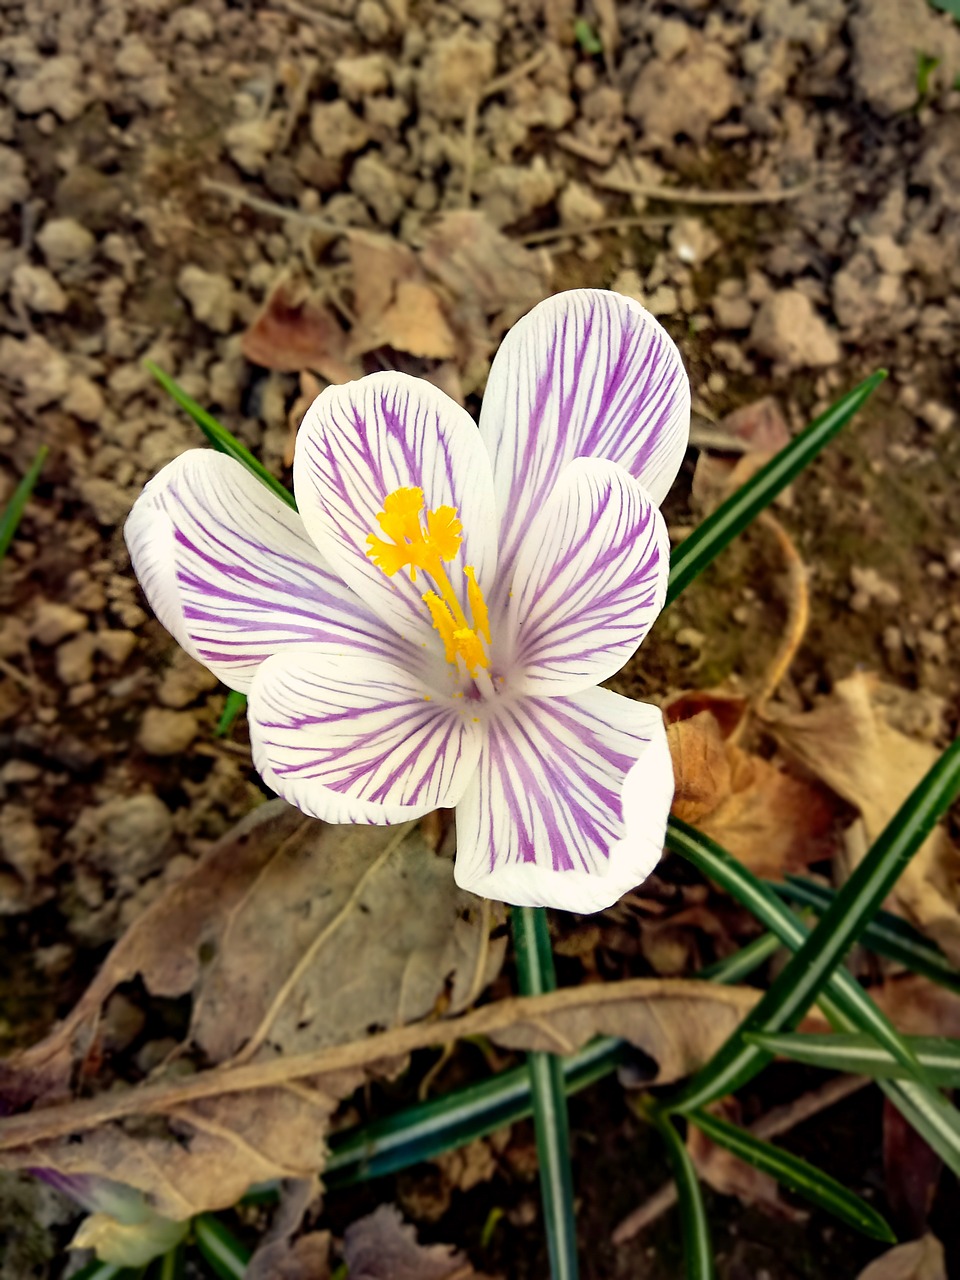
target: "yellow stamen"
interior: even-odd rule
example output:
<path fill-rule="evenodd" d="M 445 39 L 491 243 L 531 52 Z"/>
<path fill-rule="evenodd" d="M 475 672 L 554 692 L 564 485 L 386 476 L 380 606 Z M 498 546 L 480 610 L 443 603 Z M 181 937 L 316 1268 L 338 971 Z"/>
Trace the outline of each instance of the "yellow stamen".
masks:
<path fill-rule="evenodd" d="M 447 661 L 456 664 L 460 658 L 470 675 L 476 677 L 478 670 L 489 670 L 489 661 L 484 643 L 490 644 L 490 627 L 487 607 L 472 566 L 465 567 L 468 603 L 473 620 L 471 624 L 443 566 L 443 562 L 454 560 L 462 542 L 462 526 L 456 508 L 444 505 L 425 512 L 426 529 L 421 521 L 425 505 L 423 490 L 413 487 L 398 489 L 385 496 L 383 510 L 376 517 L 384 538 L 372 533 L 367 537 L 367 554 L 384 573 L 390 576 L 409 566 L 411 581 L 415 581 L 417 569 L 425 572 L 432 580 L 436 589 L 422 594 L 433 624 L 442 640 Z"/>
<path fill-rule="evenodd" d="M 474 622 L 474 629 L 481 634 L 488 644 L 490 643 L 490 632 L 488 610 L 480 588 L 476 580 L 474 566 L 464 566 L 464 573 L 467 580 L 467 586 L 468 602 Z"/>
<path fill-rule="evenodd" d="M 455 637 L 456 631 L 456 625 L 448 607 L 435 592 L 426 592 L 422 598 L 430 613 L 433 625 L 438 632 L 444 645 L 446 659 L 450 662 L 456 662 L 457 648 Z"/>
<path fill-rule="evenodd" d="M 467 628 L 455 631 L 454 636 L 457 652 L 462 659 L 471 677 L 476 676 L 478 669 L 489 670 L 489 661 L 481 641 L 474 630 Z"/>

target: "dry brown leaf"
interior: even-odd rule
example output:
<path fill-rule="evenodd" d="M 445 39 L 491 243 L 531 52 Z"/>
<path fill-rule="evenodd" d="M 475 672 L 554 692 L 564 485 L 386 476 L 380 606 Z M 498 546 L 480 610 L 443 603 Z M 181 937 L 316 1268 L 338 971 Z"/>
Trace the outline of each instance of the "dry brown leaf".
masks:
<path fill-rule="evenodd" d="M 729 414 L 717 425 L 718 439 L 726 435 L 732 443 L 739 442 L 740 457 L 720 456 L 702 449 L 697 459 L 692 486 L 692 496 L 697 507 L 704 513 L 710 512 L 733 491 L 743 485 L 776 453 L 791 440 L 790 432 L 776 398 L 766 397 Z M 722 442 L 716 446 L 722 450 Z"/>
<path fill-rule="evenodd" d="M 415 255 L 409 247 L 388 237 L 355 231 L 349 238 L 353 283 L 353 298 L 356 321 L 350 337 L 350 351 L 357 355 L 386 346 L 419 358 L 445 360 L 457 355 L 458 346 L 437 293 L 429 284 Z"/>
<path fill-rule="evenodd" d="M 919 1235 L 926 1230 L 943 1169 L 943 1162 L 916 1129 L 891 1102 L 885 1097 L 883 1105 L 883 1162 L 885 1195 L 894 1221 L 910 1235 Z"/>
<path fill-rule="evenodd" d="M 253 363 L 281 372 L 298 372 L 314 369 L 330 383 L 343 383 L 361 377 L 364 369 L 349 353 L 347 335 L 331 311 L 314 299 L 310 287 L 305 281 L 285 278 L 274 286 L 259 314 L 242 337 L 242 350 L 245 357 Z"/>
<path fill-rule="evenodd" d="M 321 1231 L 304 1235 L 295 1240 L 277 1240 L 257 1248 L 244 1273 L 244 1280 L 329 1280 L 330 1274 L 329 1258 L 331 1238 L 329 1232 Z"/>
<path fill-rule="evenodd" d="M 811 711 L 803 714 L 780 713 L 770 724 L 782 746 L 831 789 L 860 812 L 860 821 L 848 832 L 848 851 L 854 864 L 864 854 L 941 753 L 928 738 L 902 731 L 904 724 L 928 733 L 939 720 L 939 703 L 927 695 L 910 693 L 883 685 L 876 677 L 858 672 L 837 684 L 831 695 Z M 892 893 L 891 904 L 938 943 L 954 963 L 960 964 L 960 855 L 940 828 L 931 834 L 905 870 Z"/>
<path fill-rule="evenodd" d="M 822 840 L 834 823 L 834 810 L 824 793 L 804 780 L 792 777 L 770 762 L 725 741 L 715 716 L 709 711 L 700 711 L 689 719 L 676 721 L 668 726 L 668 740 L 673 758 L 676 788 L 673 811 L 677 817 L 696 824 L 701 831 L 715 839 L 758 875 L 776 877 L 801 869 L 825 855 Z"/>
<path fill-rule="evenodd" d="M 391 1205 L 381 1205 L 376 1211 L 347 1228 L 344 1238 L 343 1252 L 351 1280 L 483 1280 L 463 1254 L 456 1251 L 453 1246 L 438 1244 L 428 1246 L 419 1244 L 413 1227 L 404 1223 L 399 1211 Z"/>
<path fill-rule="evenodd" d="M 253 813 L 211 851 L 196 870 L 164 894 L 128 931 L 70 1017 L 39 1045 L 0 1064 L 0 1095 L 10 1107 L 39 1107 L 66 1094 L 87 1060 L 97 1058 L 97 1027 L 102 1008 L 115 987 L 138 977 L 154 996 L 193 995 L 193 1018 L 180 1052 L 217 1065 L 239 1053 L 253 1065 L 361 1038 L 373 1027 L 392 1027 L 430 1015 L 441 1003 L 454 1010 L 463 1007 L 479 966 L 491 978 L 502 961 L 504 943 L 488 944 L 478 900 L 455 888 L 450 865 L 431 851 L 415 831 L 369 827 L 326 827 L 277 801 Z M 271 1082 L 255 1095 L 227 1092 L 177 1100 L 163 1110 L 167 1120 L 133 1126 L 104 1122 L 74 1140 L 60 1141 L 6 1163 L 46 1165 L 68 1172 L 105 1173 L 152 1194 L 159 1211 L 176 1218 L 234 1202 L 250 1182 L 268 1177 L 311 1177 L 323 1164 L 323 1135 L 330 1112 L 364 1078 L 354 1065 L 312 1083 L 307 1072 L 296 1081 Z"/>
<path fill-rule="evenodd" d="M 688 1125 L 686 1145 L 699 1174 L 718 1194 L 738 1197 L 744 1204 L 759 1206 L 782 1218 L 795 1222 L 803 1222 L 809 1217 L 809 1213 L 788 1204 L 782 1200 L 778 1183 L 772 1176 L 748 1164 L 707 1137 L 695 1124 Z M 740 1118 L 736 1115 L 730 1115 L 727 1107 L 724 1117 L 735 1121 Z"/>
<path fill-rule="evenodd" d="M 506 236 L 480 212 L 463 210 L 442 214 L 427 231 L 419 263 L 442 289 L 447 314 L 459 341 L 461 379 L 465 395 L 483 387 L 498 340 L 522 316 L 550 294 L 551 259 L 543 250 L 531 250 Z"/>
<path fill-rule="evenodd" d="M 364 1071 L 381 1074 L 412 1051 L 480 1034 L 505 1047 L 573 1052 L 598 1034 L 621 1035 L 658 1064 L 650 1083 L 666 1084 L 692 1073 L 711 1057 L 757 1001 L 758 991 L 689 980 L 635 979 L 620 983 L 563 989 L 540 997 L 518 997 L 489 1004 L 455 1018 L 428 1020 L 298 1055 L 265 1053 L 256 1060 L 186 1074 L 169 1071 L 156 1080 L 69 1103 L 40 1107 L 0 1120 L 0 1167 L 52 1167 L 68 1173 L 105 1173 L 147 1192 L 156 1209 L 172 1217 L 232 1204 L 250 1181 L 269 1176 L 305 1177 L 323 1167 L 322 1140 L 328 1114 L 336 1099 L 351 1091 Z M 7 1082 L 25 1098 L 29 1090 L 22 1076 L 25 1054 L 7 1068 Z"/>
<path fill-rule="evenodd" d="M 939 1241 L 931 1234 L 926 1234 L 923 1238 L 896 1246 L 873 1261 L 859 1275 L 856 1280 L 948 1280 L 944 1250 Z"/>

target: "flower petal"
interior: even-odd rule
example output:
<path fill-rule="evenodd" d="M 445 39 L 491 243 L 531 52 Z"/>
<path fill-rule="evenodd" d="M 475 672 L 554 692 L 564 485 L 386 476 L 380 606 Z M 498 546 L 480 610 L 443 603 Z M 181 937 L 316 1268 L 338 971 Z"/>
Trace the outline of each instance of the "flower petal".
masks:
<path fill-rule="evenodd" d="M 605 909 L 648 876 L 661 856 L 666 822 L 674 790 L 672 766 L 660 710 L 598 688 L 567 697 L 521 700 L 503 709 L 490 725 L 477 772 L 457 808 L 457 856 L 454 873 L 458 885 L 480 895 L 517 905 L 554 907 L 584 913 Z"/>
<path fill-rule="evenodd" d="M 496 523 L 490 462 L 473 420 L 454 401 L 427 382 L 400 373 L 382 373 L 327 389 L 311 404 L 298 433 L 294 468 L 295 490 L 308 531 L 327 560 L 362 599 L 405 638 L 440 650 L 422 595 L 433 587 L 421 573 L 413 583 L 405 569 L 388 576 L 369 559 L 367 537 L 380 534 L 377 518 L 387 495 L 401 488 L 421 488 L 428 511 L 443 506 L 456 508 L 463 527 L 463 542 L 446 571 L 463 604 L 467 601 L 463 567 L 472 564 L 482 590 L 491 588 L 496 567 Z"/>
<path fill-rule="evenodd" d="M 246 692 L 261 661 L 287 646 L 324 642 L 352 651 L 417 664 L 421 653 L 397 638 L 327 567 L 307 535 L 302 520 L 235 460 L 209 450 L 191 450 L 170 463 L 146 486 L 126 522 L 125 536 L 135 571 L 154 612 L 186 650 L 233 688 Z"/>
<path fill-rule="evenodd" d="M 493 460 L 497 507 L 500 520 L 500 577 L 509 579 L 521 542 L 536 513 L 545 502 L 563 467 L 577 456 L 602 458 L 619 464 L 644 485 L 658 505 L 663 500 L 683 459 L 689 431 L 689 384 L 676 347 L 662 326 L 634 300 L 606 290 L 573 290 L 543 301 L 511 329 L 494 358 L 483 401 L 479 428 Z"/>
<path fill-rule="evenodd" d="M 532 523 L 517 560 L 510 602 L 511 629 L 517 635 L 514 660 L 522 672 L 511 678 L 511 687 L 526 693 L 554 695 L 579 691 L 608 678 L 623 666 L 642 641 L 664 604 L 669 568 L 669 543 L 663 515 L 640 484 L 616 464 L 594 459 L 578 459 L 565 468 L 549 498 Z"/>
<path fill-rule="evenodd" d="M 269 787 L 304 812 L 329 822 L 394 823 L 421 816 L 437 807 L 455 806 L 476 769 L 484 734 L 482 724 L 460 703 L 433 697 L 414 675 L 394 665 L 370 658 L 346 658 L 323 645 L 315 650 L 291 650 L 267 660 L 259 669 L 251 689 L 248 715 L 255 766 Z"/>

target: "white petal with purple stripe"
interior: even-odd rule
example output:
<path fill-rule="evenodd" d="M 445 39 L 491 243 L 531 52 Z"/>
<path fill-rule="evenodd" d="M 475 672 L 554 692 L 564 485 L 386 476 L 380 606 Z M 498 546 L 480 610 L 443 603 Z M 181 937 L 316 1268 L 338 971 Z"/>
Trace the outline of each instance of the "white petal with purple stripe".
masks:
<path fill-rule="evenodd" d="M 559 294 L 541 303 L 509 331 L 495 357 L 483 399 L 479 428 L 492 456 L 500 527 L 500 573 L 509 579 L 523 536 L 567 463 L 579 456 L 602 458 L 619 464 L 644 485 L 657 505 L 664 499 L 682 461 L 689 432 L 690 388 L 676 347 L 662 326 L 634 300 L 608 291 L 577 290 Z"/>
<path fill-rule="evenodd" d="M 445 567 L 454 589 L 466 603 L 464 566 L 473 565 L 481 589 L 489 591 L 496 569 L 496 525 L 490 462 L 474 422 L 462 408 L 431 384 L 400 373 L 383 373 L 327 389 L 311 404 L 298 433 L 294 470 L 295 490 L 307 529 L 331 565 L 358 594 L 401 635 L 434 651 L 440 647 L 421 596 L 432 587 L 420 573 L 412 583 L 406 570 L 387 577 L 368 556 L 367 536 L 381 533 L 376 519 L 388 494 L 400 488 L 421 488 L 428 510 L 447 505 L 457 509 L 463 528 L 463 542 L 454 561 Z"/>
<path fill-rule="evenodd" d="M 407 670 L 373 658 L 345 658 L 322 646 L 313 652 L 299 650 L 277 655 L 259 668 L 250 692 L 248 714 L 255 767 L 269 787 L 304 812 L 328 822 L 394 823 L 421 816 L 436 808 L 456 805 L 477 767 L 483 736 L 482 724 L 459 704 L 436 697 Z"/>
<path fill-rule="evenodd" d="M 415 670 L 422 661 L 419 651 L 399 640 L 328 568 L 305 531 L 302 519 L 235 460 L 209 450 L 191 450 L 170 463 L 146 487 L 129 516 L 124 532 L 135 571 L 155 613 L 186 649 L 232 688 L 246 692 L 260 663 L 290 645 L 335 643 L 342 651 L 410 664 Z"/>
<path fill-rule="evenodd" d="M 661 856 L 666 823 L 674 788 L 673 771 L 660 710 L 600 689 L 592 689 L 574 695 L 555 698 L 524 698 L 503 707 L 491 721 L 477 771 L 457 809 L 457 856 L 454 875 L 461 888 L 515 905 L 556 907 L 581 913 L 606 908 L 649 875 Z"/>
<path fill-rule="evenodd" d="M 526 693 L 554 695 L 579 691 L 610 677 L 633 655 L 664 605 L 669 567 L 669 545 L 665 522 L 655 504 L 639 483 L 616 464 L 594 459 L 578 459 L 565 468 L 549 499 L 530 527 L 518 557 L 510 603 L 509 628 L 517 635 L 514 661 L 523 673 L 511 678 L 511 687 Z"/>

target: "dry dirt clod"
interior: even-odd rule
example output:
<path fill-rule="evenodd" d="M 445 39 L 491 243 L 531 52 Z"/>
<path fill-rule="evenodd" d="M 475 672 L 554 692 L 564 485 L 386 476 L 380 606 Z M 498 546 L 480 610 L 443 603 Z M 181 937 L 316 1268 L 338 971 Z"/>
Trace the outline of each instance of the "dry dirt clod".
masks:
<path fill-rule="evenodd" d="M 229 278 L 221 274 L 210 272 L 195 264 L 189 264 L 182 269 L 178 278 L 178 288 L 187 300 L 196 319 L 218 333 L 228 333 L 232 327 L 236 311 L 237 302 L 233 286 Z"/>
<path fill-rule="evenodd" d="M 754 320 L 750 336 L 751 345 L 761 354 L 790 370 L 812 367 L 829 367 L 840 362 L 842 350 L 838 337 L 815 310 L 808 297 L 796 289 L 786 289 L 773 294 L 762 302 Z"/>
<path fill-rule="evenodd" d="M 53 601 L 43 601 L 37 608 L 30 630 L 32 638 L 43 646 L 54 646 L 69 637 L 85 630 L 88 625 L 88 619 L 82 612 L 69 606 Z"/>
<path fill-rule="evenodd" d="M 144 714 L 138 737 L 140 745 L 148 754 L 162 757 L 177 755 L 187 750 L 197 735 L 199 728 L 195 714 L 187 711 L 177 711 L 159 707 L 151 707 Z"/>

